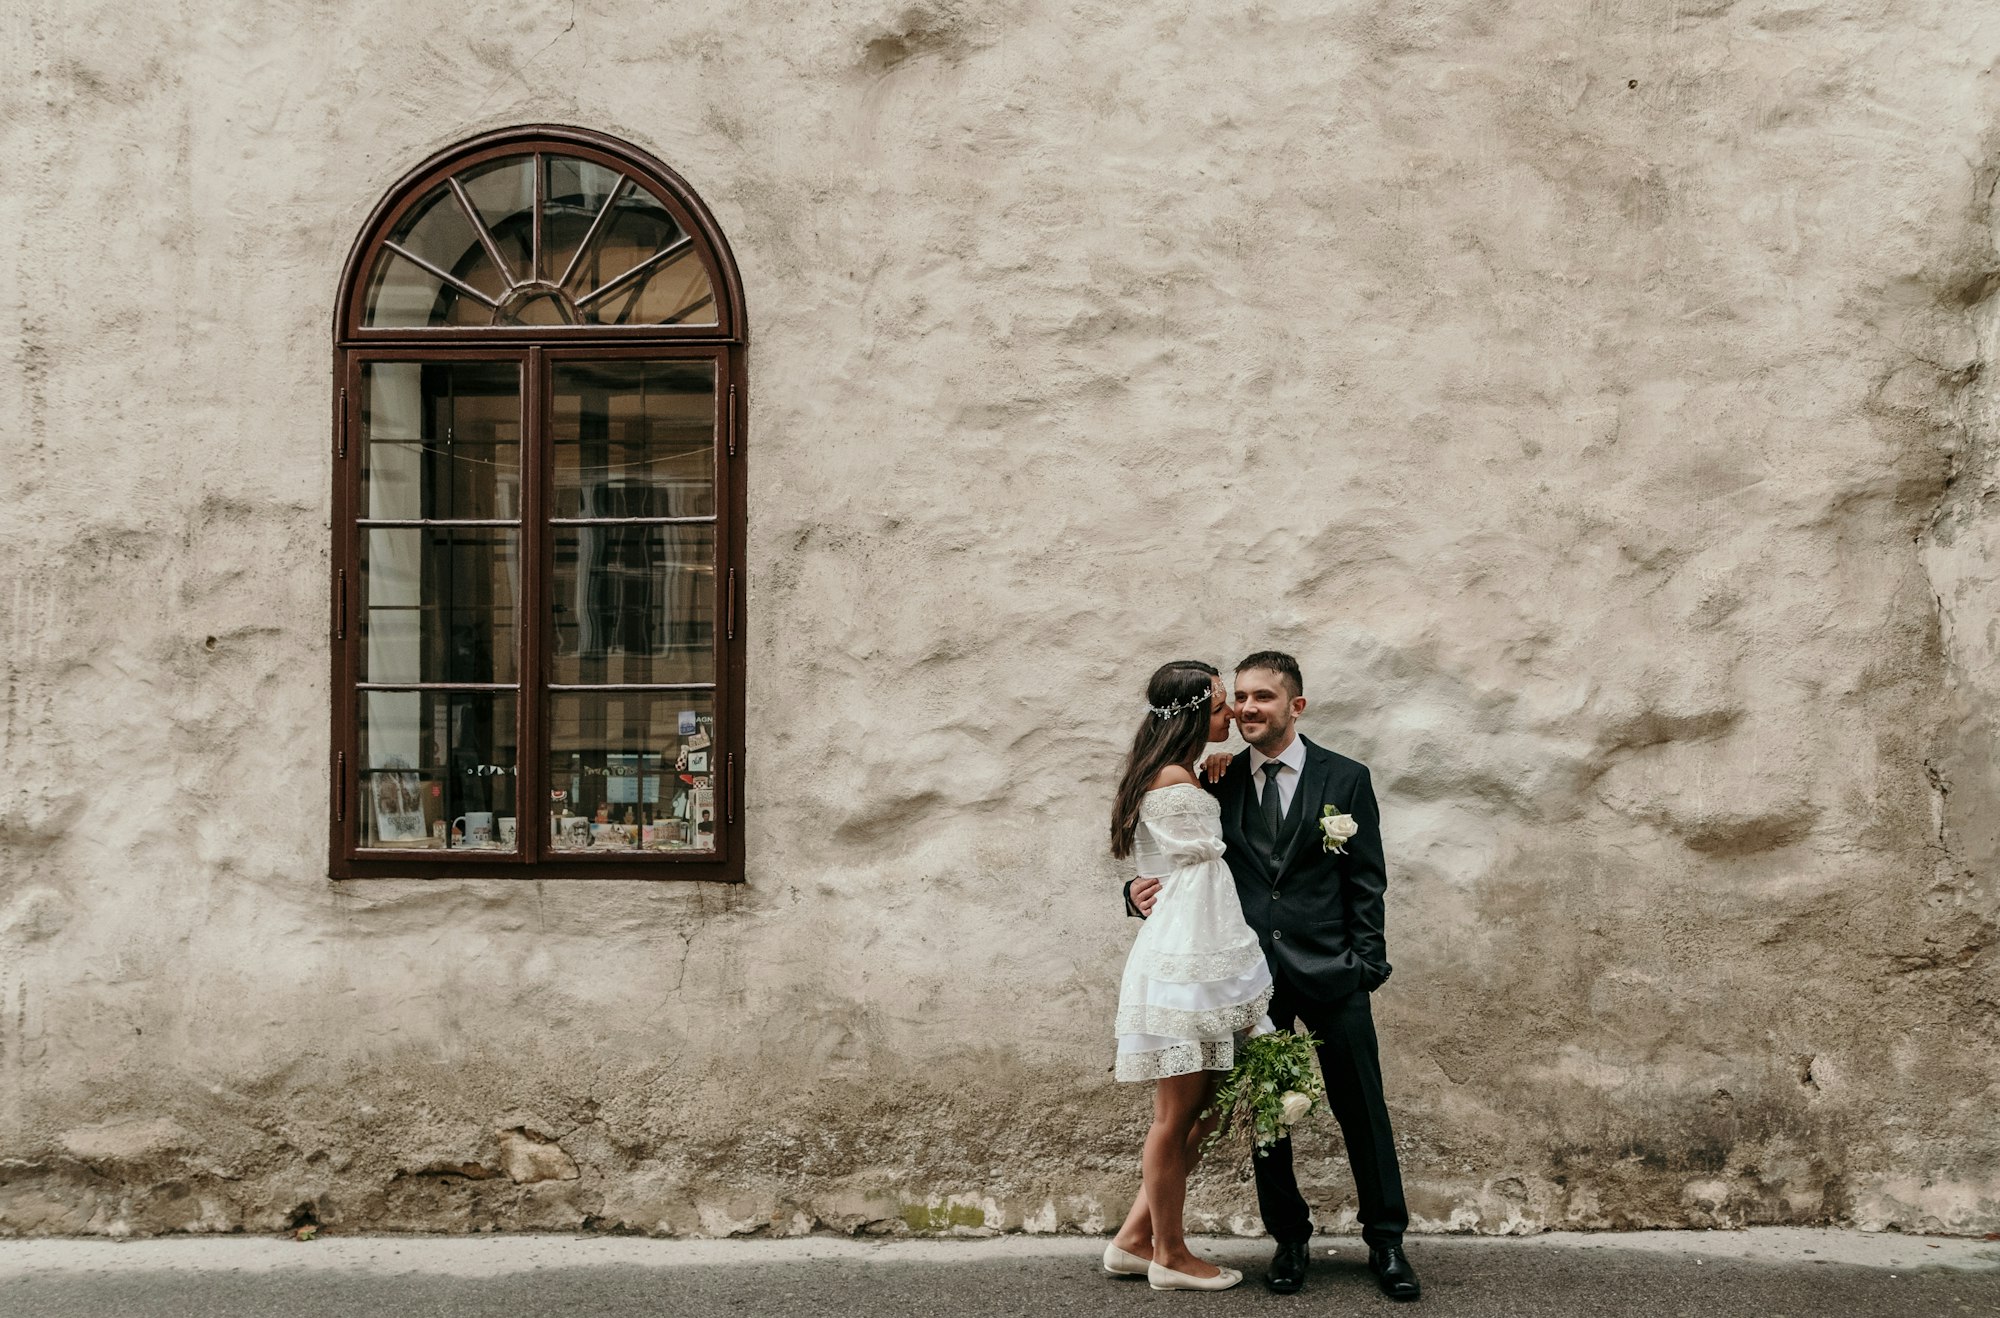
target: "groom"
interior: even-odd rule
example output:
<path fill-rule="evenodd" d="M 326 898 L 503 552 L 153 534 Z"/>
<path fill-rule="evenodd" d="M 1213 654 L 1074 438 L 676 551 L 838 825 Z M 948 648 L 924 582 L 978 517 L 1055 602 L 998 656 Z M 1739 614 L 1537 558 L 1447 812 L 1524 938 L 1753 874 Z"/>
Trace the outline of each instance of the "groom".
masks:
<path fill-rule="evenodd" d="M 1370 1267 L 1384 1293 L 1397 1301 L 1418 1299 L 1420 1283 L 1401 1246 L 1407 1215 L 1378 1057 L 1368 995 L 1391 975 L 1384 935 L 1385 868 L 1376 803 L 1367 767 L 1299 737 L 1295 724 L 1306 707 L 1297 660 L 1277 651 L 1260 651 L 1243 659 L 1234 674 L 1238 729 L 1250 748 L 1234 757 L 1213 790 L 1220 799 L 1226 855 L 1247 921 L 1261 940 L 1277 986 L 1269 1014 L 1279 1030 L 1300 1023 L 1315 1036 L 1329 1104 L 1341 1128 L 1355 1179 Z M 1296 1181 L 1288 1137 L 1253 1160 L 1261 1215 L 1277 1246 L 1266 1280 L 1275 1292 L 1296 1293 L 1305 1281 L 1313 1223 Z M 1319 821 L 1326 807 L 1352 816 L 1359 829 L 1338 854 L 1325 851 Z M 1126 887 L 1128 911 L 1144 917 L 1157 899 L 1158 880 L 1138 878 Z"/>

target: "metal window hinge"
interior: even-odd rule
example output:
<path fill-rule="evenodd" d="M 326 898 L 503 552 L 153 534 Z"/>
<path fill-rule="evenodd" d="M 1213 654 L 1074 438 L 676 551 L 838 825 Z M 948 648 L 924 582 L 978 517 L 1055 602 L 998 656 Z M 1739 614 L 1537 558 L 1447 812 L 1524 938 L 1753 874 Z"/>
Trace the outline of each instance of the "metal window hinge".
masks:
<path fill-rule="evenodd" d="M 339 393 L 339 418 L 337 428 L 337 456 L 343 460 L 347 455 L 348 406 L 348 391 L 343 387 Z"/>
<path fill-rule="evenodd" d="M 337 607 L 336 640 L 344 640 L 345 629 L 347 620 L 347 592 L 345 572 L 343 568 L 337 572 Z"/>
<path fill-rule="evenodd" d="M 736 766 L 733 753 L 726 756 L 726 766 L 727 770 L 725 796 L 726 823 L 733 825 L 735 818 L 735 808 L 737 793 Z"/>
<path fill-rule="evenodd" d="M 733 640 L 736 624 L 736 577 L 735 570 L 730 568 L 727 575 L 726 624 L 726 639 Z"/>
<path fill-rule="evenodd" d="M 336 800 L 336 823 L 344 823 L 346 792 L 345 755 L 343 750 L 337 756 L 336 783 L 337 787 Z"/>
<path fill-rule="evenodd" d="M 731 383 L 728 394 L 728 402 L 726 416 L 727 443 L 729 456 L 733 458 L 737 451 L 737 386 Z"/>

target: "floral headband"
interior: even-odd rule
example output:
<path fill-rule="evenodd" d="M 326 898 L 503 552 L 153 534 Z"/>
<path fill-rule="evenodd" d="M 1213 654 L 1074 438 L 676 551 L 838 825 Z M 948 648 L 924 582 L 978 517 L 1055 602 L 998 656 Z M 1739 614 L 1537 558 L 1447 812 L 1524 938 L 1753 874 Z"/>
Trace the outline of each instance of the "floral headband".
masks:
<path fill-rule="evenodd" d="M 1173 717 L 1187 710 L 1202 706 L 1210 706 L 1213 696 L 1213 688 L 1196 696 L 1191 696 L 1183 700 L 1164 706 L 1147 705 L 1148 712 L 1154 717 L 1163 719 Z"/>

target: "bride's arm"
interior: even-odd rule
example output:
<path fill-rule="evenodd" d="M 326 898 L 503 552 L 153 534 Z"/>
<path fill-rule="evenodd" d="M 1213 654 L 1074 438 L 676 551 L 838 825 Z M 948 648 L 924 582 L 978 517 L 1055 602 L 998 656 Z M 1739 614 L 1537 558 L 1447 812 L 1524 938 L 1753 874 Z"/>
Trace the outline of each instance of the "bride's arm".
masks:
<path fill-rule="evenodd" d="M 1143 919 L 1148 918 L 1156 901 L 1161 882 L 1158 878 L 1141 875 L 1129 880 L 1124 887 L 1123 893 L 1127 914 Z M 1196 783 L 1196 778 L 1183 767 L 1169 766 L 1160 771 L 1149 784 L 1148 790 L 1174 785 Z"/>

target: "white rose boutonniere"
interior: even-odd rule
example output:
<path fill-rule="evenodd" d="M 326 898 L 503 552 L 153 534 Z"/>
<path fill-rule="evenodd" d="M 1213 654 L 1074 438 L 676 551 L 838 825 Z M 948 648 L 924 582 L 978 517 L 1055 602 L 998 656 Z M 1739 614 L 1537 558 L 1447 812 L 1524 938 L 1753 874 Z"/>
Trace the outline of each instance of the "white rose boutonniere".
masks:
<path fill-rule="evenodd" d="M 1311 1110 L 1312 1097 L 1296 1091 L 1287 1091 L 1281 1098 L 1282 1105 L 1281 1114 L 1285 1125 L 1295 1124 Z"/>
<path fill-rule="evenodd" d="M 1320 823 L 1323 834 L 1324 850 L 1336 854 L 1345 854 L 1344 844 L 1358 833 L 1360 827 L 1351 815 L 1338 813 L 1333 805 L 1325 805 Z"/>

